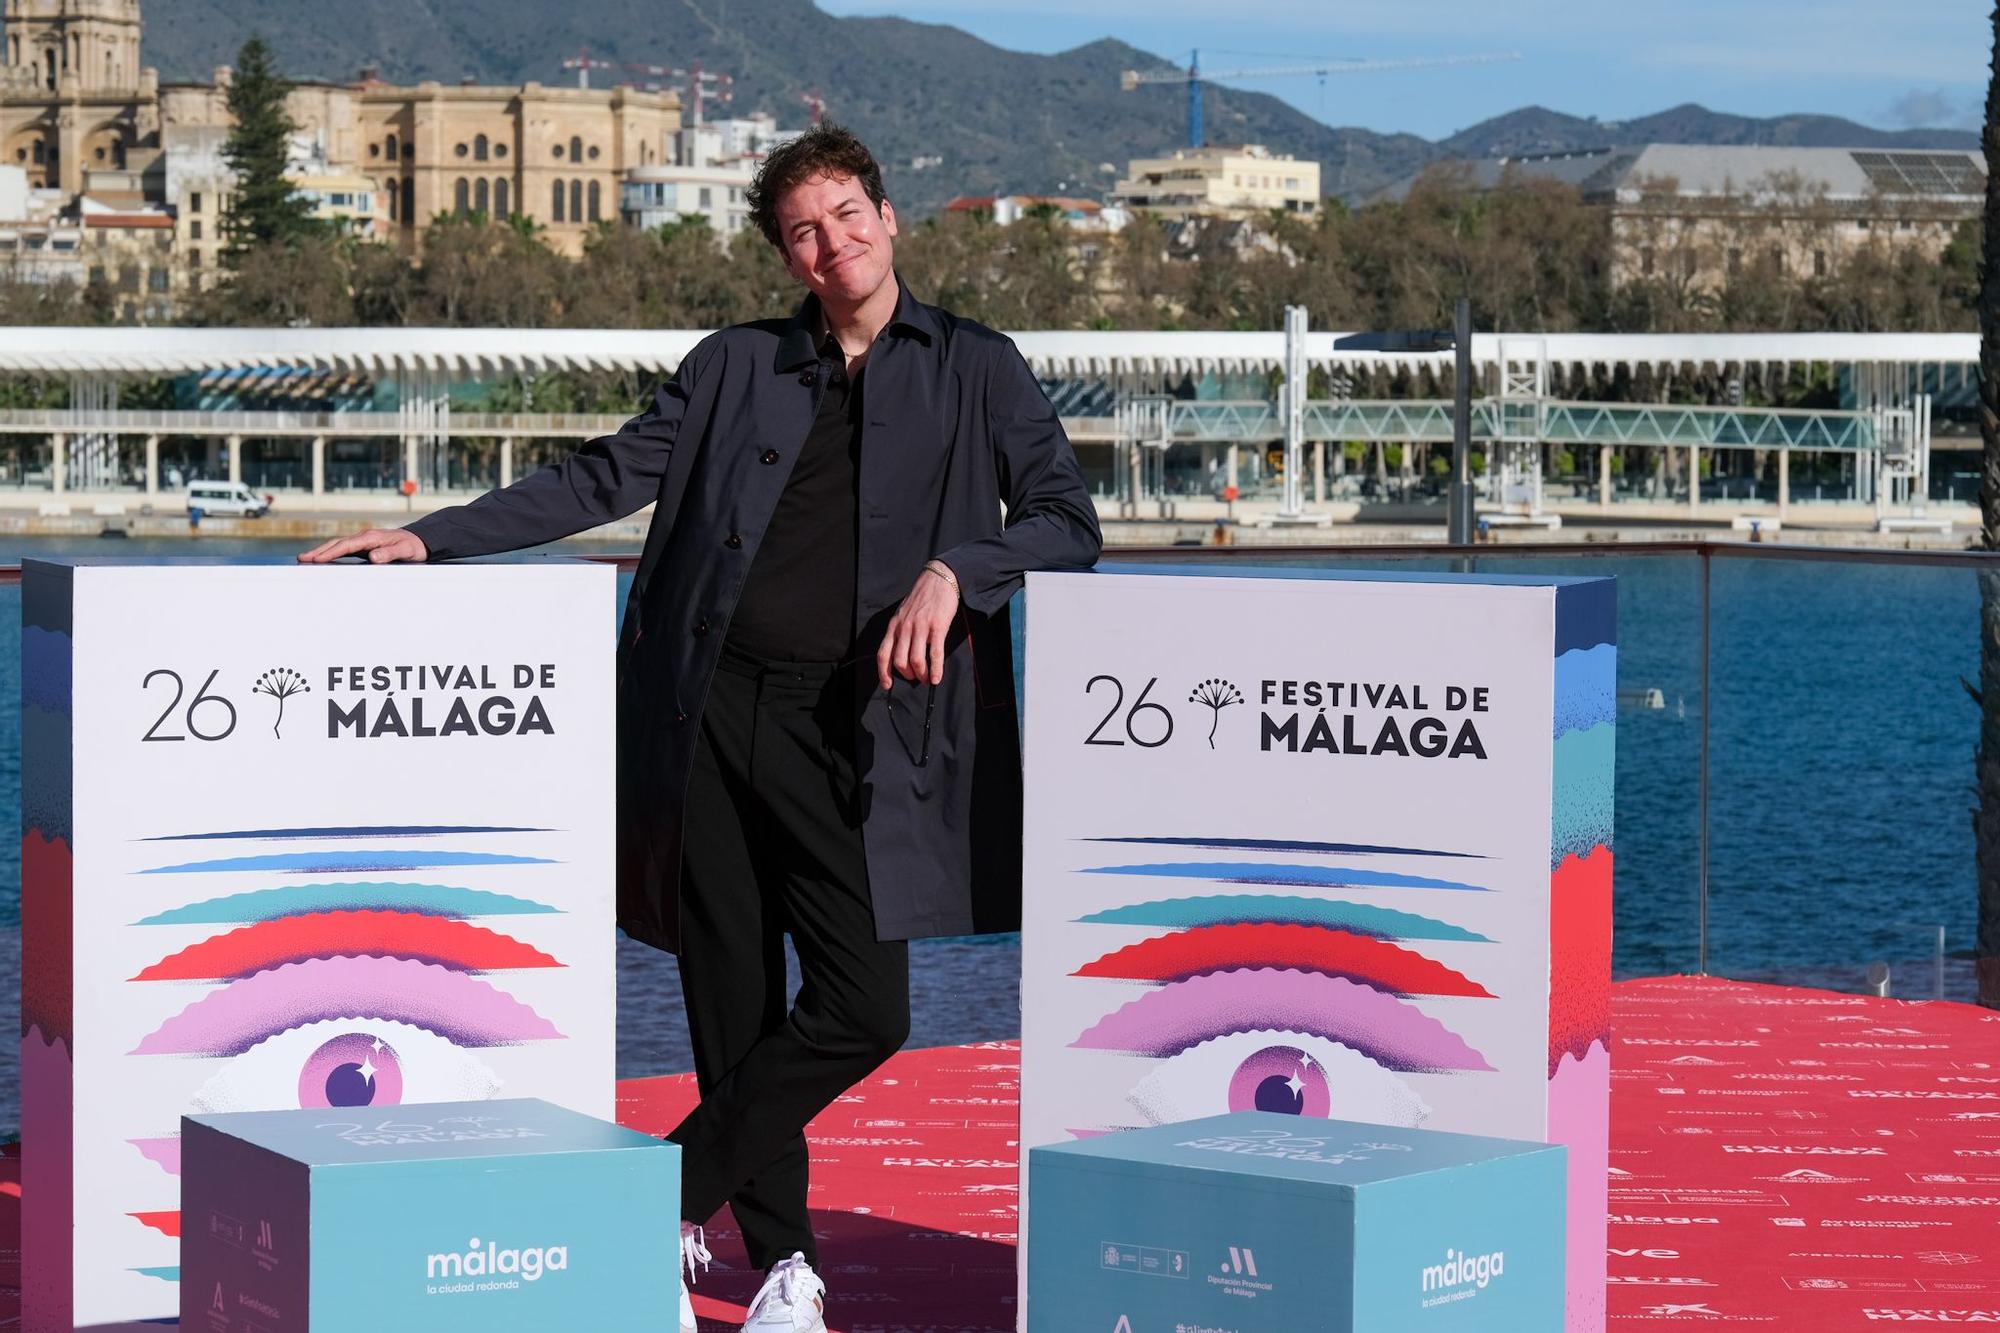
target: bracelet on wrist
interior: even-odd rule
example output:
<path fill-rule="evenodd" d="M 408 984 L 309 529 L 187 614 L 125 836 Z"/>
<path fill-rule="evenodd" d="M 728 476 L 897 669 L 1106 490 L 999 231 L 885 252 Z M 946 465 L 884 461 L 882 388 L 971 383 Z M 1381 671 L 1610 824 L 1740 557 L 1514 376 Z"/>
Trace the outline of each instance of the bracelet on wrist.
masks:
<path fill-rule="evenodd" d="M 938 577 L 949 585 L 955 593 L 960 591 L 959 581 L 955 575 L 948 567 L 937 561 L 933 561 L 925 563 L 924 570 Z"/>

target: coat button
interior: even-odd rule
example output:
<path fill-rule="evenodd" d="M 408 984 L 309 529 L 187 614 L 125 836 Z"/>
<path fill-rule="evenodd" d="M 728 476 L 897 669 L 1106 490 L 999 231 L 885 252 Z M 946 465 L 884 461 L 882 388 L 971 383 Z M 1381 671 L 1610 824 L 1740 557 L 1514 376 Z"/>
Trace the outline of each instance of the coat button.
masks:
<path fill-rule="evenodd" d="M 694 636 L 699 637 L 705 636 L 709 628 L 708 622 L 704 618 L 694 626 L 693 631 Z"/>
<path fill-rule="evenodd" d="M 675 713 L 675 720 L 677 724 L 684 724 L 687 720 L 687 714 L 683 711 Z"/>
<path fill-rule="evenodd" d="M 766 465 L 772 465 L 778 462 L 780 456 L 776 450 L 772 449 L 767 449 L 761 456 L 761 462 Z"/>
<path fill-rule="evenodd" d="M 743 542 L 740 534 L 732 533 L 724 540 L 724 545 L 728 548 L 733 550 L 742 548 Z"/>

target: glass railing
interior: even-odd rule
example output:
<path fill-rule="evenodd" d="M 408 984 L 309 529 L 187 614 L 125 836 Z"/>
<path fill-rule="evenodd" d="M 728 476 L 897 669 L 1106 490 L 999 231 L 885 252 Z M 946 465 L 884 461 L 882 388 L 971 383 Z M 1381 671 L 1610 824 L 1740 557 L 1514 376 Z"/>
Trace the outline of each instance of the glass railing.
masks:
<path fill-rule="evenodd" d="M 1535 545 L 1461 548 L 1184 549 L 1113 553 L 1123 561 L 1239 561 L 1291 565 L 1616 576 L 1619 644 L 1614 971 L 1621 977 L 1680 971 L 1923 998 L 1973 998 L 1972 946 L 1978 894 L 1972 822 L 1979 707 L 1965 683 L 1977 681 L 1981 571 L 2000 579 L 2000 556 L 1736 543 Z"/>
<path fill-rule="evenodd" d="M 1977 682 L 1981 572 L 2000 578 L 2000 556 L 1722 543 L 1593 543 L 1399 547 L 1113 549 L 1106 557 L 1123 562 L 1225 562 L 1346 568 L 1616 576 L 1619 618 L 1614 975 L 1691 973 L 1918 998 L 1971 999 L 1977 894 L 1972 821 L 1979 708 L 1961 681 Z M 1010 937 L 922 942 L 912 950 L 914 1045 L 1017 1036 L 1018 943 Z M 689 1069 L 674 967 L 641 945 L 620 945 L 619 1075 Z M 15 1002 L 19 964 L 18 843 L 0 838 L 0 1007 Z M 0 699 L 18 696 L 19 590 L 12 571 L 0 566 Z M 0 820 L 19 827 L 19 726 L 10 708 L 0 723 Z M 101 539 L 20 539 L 0 563 L 31 554 L 104 553 Z M 14 1121 L 15 1046 L 0 1042 L 0 1137 Z M 291 544 L 203 538 L 202 554 L 270 556 Z M 120 543 L 120 554 L 186 551 L 184 542 Z"/>

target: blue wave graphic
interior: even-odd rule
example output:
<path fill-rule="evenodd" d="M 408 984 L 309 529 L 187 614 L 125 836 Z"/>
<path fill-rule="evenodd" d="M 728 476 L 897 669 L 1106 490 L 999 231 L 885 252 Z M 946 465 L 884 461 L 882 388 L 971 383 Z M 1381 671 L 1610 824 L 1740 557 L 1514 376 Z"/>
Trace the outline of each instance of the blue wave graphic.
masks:
<path fill-rule="evenodd" d="M 23 705 L 39 708 L 49 713 L 66 716 L 71 712 L 73 694 L 72 661 L 72 644 L 68 635 L 31 625 L 23 627 L 21 643 L 21 692 Z"/>
<path fill-rule="evenodd" d="M 353 882 L 290 886 L 257 890 L 204 900 L 157 913 L 134 923 L 139 925 L 238 924 L 340 910 L 389 910 L 452 918 L 484 916 L 556 913 L 558 909 L 539 902 L 482 890 L 430 884 Z"/>
<path fill-rule="evenodd" d="M 400 871 L 447 867 L 502 865 L 555 864 L 550 859 L 495 853 L 410 850 L 406 851 L 320 852 L 285 853 L 218 859 L 145 869 L 140 874 L 168 874 L 225 872 L 269 872 L 297 874 Z"/>
<path fill-rule="evenodd" d="M 1085 868 L 1081 873 L 1155 876 L 1202 879 L 1231 883 L 1284 886 L 1401 888 L 1488 892 L 1485 886 L 1419 876 L 1344 867 L 1298 866 L 1250 862 L 1172 862 Z"/>
<path fill-rule="evenodd" d="M 1555 661 L 1554 736 L 1559 736 L 1616 720 L 1616 646 L 1611 644 L 1602 644 L 1591 648 L 1566 652 Z"/>
<path fill-rule="evenodd" d="M 1090 842 L 1191 847 L 1203 849 L 1263 851 L 1281 853 L 1319 853 L 1324 854 L 1428 856 L 1461 859 L 1486 859 L 1480 854 L 1429 849 L 1318 841 L 1243 838 L 1163 837 L 1101 837 L 1080 840 Z"/>
<path fill-rule="evenodd" d="M 73 776 L 72 721 L 67 712 L 54 713 L 25 702 L 20 709 L 22 770 L 20 792 L 24 827 L 38 830 L 45 836 L 71 841 Z"/>
<path fill-rule="evenodd" d="M 554 831 L 549 829 L 514 826 L 472 826 L 456 825 L 420 826 L 371 825 L 365 826 L 256 829 L 170 835 L 148 838 L 141 841 L 180 841 L 242 839 L 275 840 L 388 837 L 402 837 L 494 833 L 541 833 Z"/>
<path fill-rule="evenodd" d="M 1220 924 L 1297 924 L 1336 929 L 1392 940 L 1422 940 L 1491 943 L 1490 938 L 1434 918 L 1372 905 L 1323 899 L 1272 895 L 1217 895 L 1187 898 L 1155 900 L 1107 909 L 1078 918 L 1083 923 L 1134 925 L 1178 929 Z"/>
<path fill-rule="evenodd" d="M 1567 855 L 1587 855 L 1594 847 L 1613 845 L 1613 786 L 1615 766 L 1615 724 L 1602 725 L 1562 735 L 1555 742 L 1553 792 L 1551 870 Z"/>

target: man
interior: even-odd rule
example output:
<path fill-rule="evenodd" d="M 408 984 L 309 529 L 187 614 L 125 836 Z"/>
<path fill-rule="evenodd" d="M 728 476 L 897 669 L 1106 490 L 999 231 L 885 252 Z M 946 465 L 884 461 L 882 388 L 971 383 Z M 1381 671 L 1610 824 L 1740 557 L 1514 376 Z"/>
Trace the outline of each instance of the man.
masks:
<path fill-rule="evenodd" d="M 808 294 L 793 317 L 726 328 L 693 349 L 647 411 L 563 462 L 464 506 L 323 544 L 300 559 L 439 560 L 540 544 L 656 504 L 624 619 L 619 662 L 619 910 L 627 933 L 678 955 L 702 1102 L 670 1136 L 684 1148 L 682 1328 L 694 1329 L 684 1281 L 707 1255 L 699 1228 L 725 1201 L 733 1207 L 752 1263 L 768 1271 L 745 1329 L 820 1333 L 824 1296 L 807 1209 L 807 1122 L 897 1049 L 908 1034 L 908 939 L 1013 928 L 1018 924 L 1020 779 L 1007 602 L 1028 569 L 1090 566 L 1101 548 L 1094 510 L 1054 410 L 1008 339 L 911 298 L 892 268 L 897 220 L 870 152 L 846 130 L 823 125 L 771 153 L 750 190 L 752 217 Z M 785 996 L 782 933 L 791 933 L 802 973 L 796 1000 Z"/>

